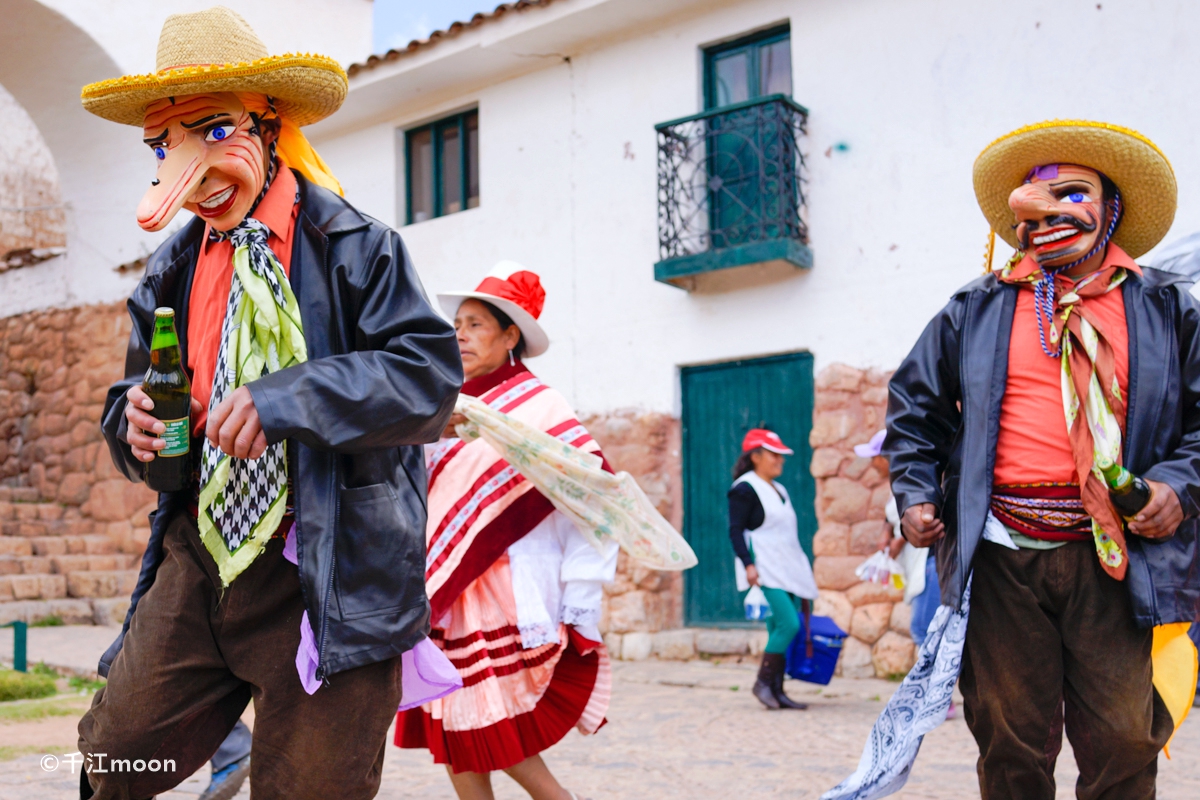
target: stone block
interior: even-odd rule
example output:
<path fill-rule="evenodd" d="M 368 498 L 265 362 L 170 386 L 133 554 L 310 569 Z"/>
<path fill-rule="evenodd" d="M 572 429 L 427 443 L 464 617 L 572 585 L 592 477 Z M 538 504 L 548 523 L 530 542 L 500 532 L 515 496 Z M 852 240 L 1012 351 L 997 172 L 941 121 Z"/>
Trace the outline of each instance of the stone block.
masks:
<path fill-rule="evenodd" d="M 19 521 L 24 522 L 36 521 L 38 518 L 38 505 L 30 503 L 20 503 L 14 505 L 15 518 Z"/>
<path fill-rule="evenodd" d="M 67 592 L 66 581 L 66 577 L 62 575 L 48 574 L 38 575 L 40 597 L 44 599 L 53 599 L 66 597 Z"/>
<path fill-rule="evenodd" d="M 829 617 L 844 631 L 849 633 L 854 607 L 842 592 L 827 590 L 822 590 L 813 606 L 813 614 Z"/>
<path fill-rule="evenodd" d="M 843 676 L 849 678 L 871 678 L 875 676 L 875 670 L 872 658 L 872 650 L 871 646 L 853 637 L 848 637 L 844 642 L 839 664 Z"/>
<path fill-rule="evenodd" d="M 861 582 L 847 589 L 846 596 L 855 607 L 875 603 L 894 603 L 903 601 L 903 591 L 892 587 L 870 582 Z"/>
<path fill-rule="evenodd" d="M 631 632 L 622 635 L 621 659 L 627 661 L 639 661 L 646 660 L 651 655 L 653 647 L 653 635 L 647 632 Z"/>
<path fill-rule="evenodd" d="M 128 519 L 131 510 L 127 510 L 125 499 L 126 488 L 129 484 L 127 480 L 116 479 L 97 482 L 91 487 L 88 502 L 90 513 L 94 519 L 102 521 L 114 521 Z"/>
<path fill-rule="evenodd" d="M 873 387 L 863 391 L 861 395 L 862 401 L 866 405 L 886 406 L 888 398 L 888 392 L 886 387 Z"/>
<path fill-rule="evenodd" d="M 37 505 L 37 511 L 38 519 L 42 521 L 55 521 L 59 520 L 63 517 L 64 509 L 62 506 L 56 503 L 41 503 Z"/>
<path fill-rule="evenodd" d="M 611 659 L 620 659 L 623 634 L 615 633 L 610 632 L 603 634 L 603 641 Z"/>
<path fill-rule="evenodd" d="M 0 556 L 0 575 L 6 575 L 21 574 L 21 566 L 17 556 L 6 556 Z"/>
<path fill-rule="evenodd" d="M 850 632 L 852 636 L 870 644 L 875 643 L 888 629 L 892 608 L 891 604 L 883 603 L 874 603 L 855 608 L 852 618 Z"/>
<path fill-rule="evenodd" d="M 13 487 L 11 495 L 11 500 L 15 503 L 34 503 L 38 502 L 40 498 L 38 492 L 34 487 Z"/>
<path fill-rule="evenodd" d="M 22 574 L 49 574 L 51 571 L 51 564 L 49 558 L 40 556 L 17 557 Z"/>
<path fill-rule="evenodd" d="M 761 656 L 765 650 L 769 636 L 768 632 L 764 630 L 750 630 L 747 639 L 749 654 L 752 656 Z"/>
<path fill-rule="evenodd" d="M 906 635 L 911 636 L 911 628 L 912 608 L 910 604 L 904 602 L 900 602 L 893 605 L 892 612 L 889 621 L 889 628 L 893 631 Z"/>
<path fill-rule="evenodd" d="M 78 571 L 87 571 L 90 567 L 89 557 L 85 555 L 59 555 L 51 558 L 51 565 L 54 573 L 64 575 Z"/>
<path fill-rule="evenodd" d="M 866 376 L 863 370 L 857 369 L 841 363 L 834 363 L 822 370 L 818 375 L 815 382 L 816 390 L 833 390 L 855 392 L 859 391 Z"/>
<path fill-rule="evenodd" d="M 36 537 L 28 540 L 33 549 L 33 553 L 39 556 L 50 556 L 65 555 L 67 551 L 66 542 L 62 537 L 54 536 Z"/>
<path fill-rule="evenodd" d="M 842 463 L 846 458 L 845 454 L 836 448 L 828 447 L 819 447 L 814 451 L 811 464 L 811 471 L 814 477 L 821 478 L 837 475 Z"/>
<path fill-rule="evenodd" d="M 912 638 L 893 631 L 887 631 L 875 644 L 871 651 L 874 674 L 878 677 L 893 677 L 907 674 L 914 664 L 916 651 Z"/>
<path fill-rule="evenodd" d="M 872 463 L 872 459 L 862 457 L 855 455 L 843 468 L 840 473 L 846 477 L 855 480 L 859 480 L 864 473 L 869 469 Z"/>
<path fill-rule="evenodd" d="M 11 587 L 14 599 L 19 600 L 24 600 L 37 599 L 40 595 L 41 588 L 39 582 L 39 575 L 12 575 L 8 577 Z"/>
<path fill-rule="evenodd" d="M 15 509 L 14 504 L 6 500 L 0 501 L 0 520 L 9 520 L 15 518 Z"/>
<path fill-rule="evenodd" d="M 0 625 L 8 624 L 14 621 L 21 621 L 28 622 L 29 618 L 31 603 L 27 602 L 15 601 L 17 602 L 0 602 Z"/>
<path fill-rule="evenodd" d="M 658 658 L 666 660 L 688 660 L 694 658 L 696 654 L 696 630 L 684 628 L 680 629 L 660 631 L 653 635 L 653 652 Z"/>
<path fill-rule="evenodd" d="M 6 575 L 4 576 L 0 576 L 0 603 L 13 600 L 14 599 L 10 577 Z"/>
<path fill-rule="evenodd" d="M 889 484 L 877 485 L 871 492 L 867 515 L 869 518 L 886 519 L 886 507 L 892 496 Z"/>
<path fill-rule="evenodd" d="M 865 520 L 868 516 L 871 499 L 871 491 L 856 481 L 838 477 L 825 479 L 821 485 L 819 495 L 820 518 L 822 522 L 831 521 L 851 524 Z"/>
<path fill-rule="evenodd" d="M 861 556 L 823 556 L 815 559 L 814 568 L 814 575 L 819 589 L 845 590 L 857 584 L 859 580 L 854 571 L 865 559 Z"/>
<path fill-rule="evenodd" d="M 33 554 L 33 546 L 30 540 L 7 536 L 0 536 L 0 556 L 27 556 Z"/>
<path fill-rule="evenodd" d="M 815 557 L 824 556 L 846 556 L 850 554 L 849 545 L 850 527 L 841 523 L 828 522 L 820 526 L 813 539 L 813 552 Z"/>
<path fill-rule="evenodd" d="M 815 448 L 825 447 L 842 442 L 856 429 L 858 420 L 852 412 L 846 410 L 815 412 L 809 441 L 810 445 Z"/>
<path fill-rule="evenodd" d="M 623 632 L 637 630 L 644 627 L 647 623 L 647 597 L 645 592 L 635 590 L 619 595 L 609 597 L 608 610 L 609 629 L 618 632 Z"/>
<path fill-rule="evenodd" d="M 130 602 L 130 597 L 116 597 L 112 598 L 98 598 L 90 601 L 93 614 L 92 623 L 98 625 L 122 625 L 127 614 Z"/>
<path fill-rule="evenodd" d="M 84 542 L 84 551 L 89 555 L 108 555 L 116 553 L 117 549 L 113 541 L 107 535 L 93 534 L 81 537 Z"/>
<path fill-rule="evenodd" d="M 68 593 L 72 597 L 89 598 L 126 596 L 131 594 L 136 584 L 137 570 L 119 570 L 117 571 L 99 571 L 73 572 L 66 575 Z"/>
<path fill-rule="evenodd" d="M 851 528 L 849 540 L 849 553 L 857 555 L 870 555 L 879 550 L 879 545 L 886 530 L 888 536 L 892 536 L 892 527 L 883 520 L 876 519 L 855 523 Z"/>
<path fill-rule="evenodd" d="M 697 652 L 714 655 L 739 655 L 748 653 L 749 649 L 748 638 L 748 631 L 742 630 L 725 630 L 703 629 L 697 631 L 695 640 Z"/>
<path fill-rule="evenodd" d="M 19 535 L 25 537 L 39 537 L 46 536 L 49 530 L 47 524 L 43 522 L 38 521 L 34 522 L 19 522 Z"/>
<path fill-rule="evenodd" d="M 91 603 L 85 600 L 71 599 L 54 599 L 49 602 L 48 607 L 51 615 L 61 618 L 64 623 L 72 625 L 81 624 L 94 625 L 94 613 Z"/>
<path fill-rule="evenodd" d="M 58 502 L 76 506 L 81 505 L 88 500 L 93 480 L 91 475 L 81 472 L 68 472 L 64 476 L 62 481 L 59 485 L 56 495 Z"/>

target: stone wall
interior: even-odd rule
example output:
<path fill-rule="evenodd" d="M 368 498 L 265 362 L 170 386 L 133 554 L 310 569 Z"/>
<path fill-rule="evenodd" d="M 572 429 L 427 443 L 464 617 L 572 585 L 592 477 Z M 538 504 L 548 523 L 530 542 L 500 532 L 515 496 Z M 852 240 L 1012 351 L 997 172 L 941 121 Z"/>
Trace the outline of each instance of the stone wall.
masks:
<path fill-rule="evenodd" d="M 122 617 L 121 607 L 136 581 L 138 563 L 149 534 L 148 513 L 154 508 L 154 494 L 143 486 L 132 484 L 116 472 L 100 434 L 99 423 L 108 387 L 121 376 L 130 323 L 123 303 L 30 313 L 0 320 L 0 622 L 58 616 L 71 623 Z"/>
<path fill-rule="evenodd" d="M 890 496 L 886 461 L 882 458 L 869 459 L 856 456 L 851 448 L 867 441 L 884 426 L 889 373 L 875 370 L 865 371 L 835 363 L 817 375 L 813 425 L 810 440 L 813 450 L 812 470 L 817 484 L 818 531 L 814 539 L 814 570 L 821 596 L 814 607 L 817 613 L 829 616 L 851 634 L 845 643 L 839 668 L 846 677 L 884 677 L 908 672 L 914 662 L 915 650 L 909 631 L 910 607 L 902 602 L 903 593 L 892 588 L 859 581 L 853 570 L 876 550 L 885 524 L 885 508 Z"/>
<path fill-rule="evenodd" d="M 600 445 L 613 470 L 630 472 L 662 515 L 679 531 L 682 527 L 681 433 L 679 420 L 663 414 L 621 411 L 608 414 L 586 417 L 582 421 Z M 615 657 L 619 657 L 627 643 L 630 656 L 650 652 L 652 633 L 682 626 L 683 573 L 654 570 L 635 564 L 622 552 L 619 557 L 616 582 L 605 587 L 604 609 L 600 626 Z"/>

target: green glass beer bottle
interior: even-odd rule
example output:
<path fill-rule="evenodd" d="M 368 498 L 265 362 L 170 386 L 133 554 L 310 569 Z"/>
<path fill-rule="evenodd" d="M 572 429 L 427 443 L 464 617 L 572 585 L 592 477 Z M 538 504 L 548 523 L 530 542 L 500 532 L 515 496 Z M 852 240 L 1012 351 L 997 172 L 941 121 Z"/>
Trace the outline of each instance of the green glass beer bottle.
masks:
<path fill-rule="evenodd" d="M 166 442 L 166 447 L 158 452 L 157 456 L 145 465 L 145 478 L 147 486 L 158 492 L 181 491 L 187 484 L 191 473 L 190 444 L 191 437 L 190 414 L 190 382 L 181 362 L 181 355 L 174 319 L 174 310 L 168 306 L 155 309 L 155 323 L 150 352 L 151 365 L 144 378 L 143 389 L 155 405 L 149 413 L 164 423 L 166 430 L 155 435 Z"/>
<path fill-rule="evenodd" d="M 1150 501 L 1151 491 L 1144 479 L 1133 474 L 1118 464 L 1114 463 L 1109 464 L 1097 463 L 1109 488 L 1110 496 L 1117 511 L 1127 519 L 1134 517 Z"/>

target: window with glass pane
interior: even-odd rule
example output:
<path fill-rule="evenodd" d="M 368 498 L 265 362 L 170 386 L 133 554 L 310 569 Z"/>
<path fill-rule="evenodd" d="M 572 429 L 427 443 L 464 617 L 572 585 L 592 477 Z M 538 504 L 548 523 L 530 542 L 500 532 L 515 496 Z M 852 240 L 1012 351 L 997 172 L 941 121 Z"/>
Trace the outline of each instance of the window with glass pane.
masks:
<path fill-rule="evenodd" d="M 773 94 L 791 95 L 792 89 L 789 27 L 783 26 L 725 43 L 705 50 L 705 108 L 718 108 Z"/>
<path fill-rule="evenodd" d="M 406 166 L 406 223 L 413 223 L 479 206 L 478 111 L 470 111 L 404 132 L 404 162 Z"/>

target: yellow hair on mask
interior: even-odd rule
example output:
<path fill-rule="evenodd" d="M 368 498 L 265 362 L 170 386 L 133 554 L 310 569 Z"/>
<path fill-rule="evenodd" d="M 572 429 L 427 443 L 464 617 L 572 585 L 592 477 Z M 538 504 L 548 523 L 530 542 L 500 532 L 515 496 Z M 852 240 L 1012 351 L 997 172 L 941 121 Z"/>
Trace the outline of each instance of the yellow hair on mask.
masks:
<path fill-rule="evenodd" d="M 266 95 L 258 93 L 237 92 L 236 95 L 246 109 L 262 118 L 278 119 L 281 124 L 280 132 L 276 144 L 276 153 L 287 165 L 301 173 L 309 181 L 336 193 L 340 196 L 345 196 L 342 187 L 327 165 L 311 145 L 297 125 L 285 117 L 279 115 L 271 106 Z"/>

